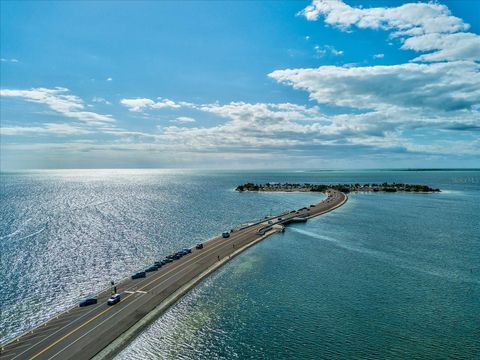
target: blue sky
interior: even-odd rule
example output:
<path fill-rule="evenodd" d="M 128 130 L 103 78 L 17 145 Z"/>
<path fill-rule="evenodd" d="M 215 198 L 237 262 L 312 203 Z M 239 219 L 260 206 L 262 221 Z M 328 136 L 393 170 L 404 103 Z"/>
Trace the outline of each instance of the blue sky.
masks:
<path fill-rule="evenodd" d="M 148 167 L 171 168 L 309 168 L 479 167 L 480 53 L 480 5 L 474 1 L 448 1 L 433 3 L 411 3 L 404 1 L 312 1 L 186 2 L 55 2 L 1 1 L 1 109 L 1 168 L 123 168 Z"/>

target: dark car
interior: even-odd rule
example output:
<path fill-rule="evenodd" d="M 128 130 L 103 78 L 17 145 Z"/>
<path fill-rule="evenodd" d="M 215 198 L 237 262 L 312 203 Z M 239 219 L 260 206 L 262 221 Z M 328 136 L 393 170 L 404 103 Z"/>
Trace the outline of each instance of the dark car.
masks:
<path fill-rule="evenodd" d="M 120 302 L 121 298 L 119 293 L 112 295 L 107 301 L 107 305 L 113 305 L 119 302 Z"/>
<path fill-rule="evenodd" d="M 169 254 L 171 255 L 167 255 L 166 258 L 166 259 L 170 259 L 171 260 L 175 259 L 176 254 Z"/>
<path fill-rule="evenodd" d="M 228 238 L 230 235 L 231 234 L 227 231 L 226 231 L 222 233 L 222 237 L 224 238 Z"/>
<path fill-rule="evenodd" d="M 82 307 L 88 306 L 90 305 L 97 304 L 97 298 L 95 297 L 88 297 L 90 298 L 86 298 L 80 301 L 79 306 Z"/>
<path fill-rule="evenodd" d="M 158 269 L 158 267 L 154 265 L 151 266 L 146 269 L 145 268 L 145 272 L 150 272 L 157 271 Z"/>
<path fill-rule="evenodd" d="M 164 265 L 162 261 L 155 261 L 154 264 L 157 268 L 160 268 Z"/>
<path fill-rule="evenodd" d="M 282 217 L 280 217 L 276 220 L 282 220 Z"/>
<path fill-rule="evenodd" d="M 173 262 L 173 259 L 169 258 L 167 258 L 161 261 L 165 263 L 165 264 Z"/>
<path fill-rule="evenodd" d="M 144 278 L 146 277 L 146 272 L 144 271 L 140 272 L 138 272 L 131 276 L 131 279 L 135 279 Z"/>
<path fill-rule="evenodd" d="M 203 243 L 199 243 L 196 245 L 196 249 L 203 249 L 204 246 Z"/>
<path fill-rule="evenodd" d="M 193 251 L 189 248 L 184 248 L 183 251 L 185 251 L 186 253 L 190 253 Z"/>

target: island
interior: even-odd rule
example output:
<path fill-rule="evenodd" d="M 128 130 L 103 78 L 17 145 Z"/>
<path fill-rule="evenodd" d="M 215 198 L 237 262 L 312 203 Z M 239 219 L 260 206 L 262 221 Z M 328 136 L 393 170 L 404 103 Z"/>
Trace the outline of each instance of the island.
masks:
<path fill-rule="evenodd" d="M 358 184 L 360 183 L 350 184 L 330 184 L 290 183 L 274 183 L 256 184 L 249 182 L 242 185 L 237 186 L 235 190 L 239 192 L 249 191 L 252 192 L 324 192 L 329 189 L 333 189 L 344 193 L 357 192 L 402 192 L 429 193 L 440 192 L 441 190 L 437 188 L 433 188 L 427 185 L 396 183 L 397 182 L 389 183 L 385 182 L 380 184 L 372 183 Z"/>

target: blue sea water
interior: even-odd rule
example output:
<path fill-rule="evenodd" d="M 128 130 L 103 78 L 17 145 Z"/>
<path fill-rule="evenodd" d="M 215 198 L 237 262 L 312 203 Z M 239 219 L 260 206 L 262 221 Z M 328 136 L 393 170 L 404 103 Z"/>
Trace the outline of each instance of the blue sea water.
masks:
<path fill-rule="evenodd" d="M 417 359 L 434 358 L 479 359 L 480 348 L 480 171 L 328 171 L 212 172 L 137 170 L 66 171 L 2 173 L 0 218 L 1 284 L 0 301 L 2 308 L 0 324 L 2 342 L 76 303 L 80 297 L 108 286 L 110 279 L 121 279 L 162 255 L 213 236 L 240 223 L 255 220 L 270 212 L 278 213 L 318 201 L 319 194 L 263 193 L 237 193 L 232 190 L 239 183 L 278 181 L 322 183 L 404 182 L 426 184 L 444 190 L 437 194 L 351 194 L 346 205 L 327 215 L 287 228 L 285 233 L 273 236 L 246 251 L 208 278 L 164 314 L 118 355 L 119 359 L 171 358 L 192 359 L 296 358 L 300 359 L 349 358 Z"/>

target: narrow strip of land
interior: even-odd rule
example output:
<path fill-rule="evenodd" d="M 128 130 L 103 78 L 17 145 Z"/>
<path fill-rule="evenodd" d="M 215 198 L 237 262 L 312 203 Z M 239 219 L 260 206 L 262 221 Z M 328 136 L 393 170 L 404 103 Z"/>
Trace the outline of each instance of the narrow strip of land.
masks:
<path fill-rule="evenodd" d="M 327 198 L 319 203 L 273 217 L 267 218 L 263 221 L 232 231 L 227 238 L 220 236 L 211 239 L 204 243 L 203 249 L 192 249 L 191 253 L 148 274 L 146 278 L 133 280 L 128 278 L 117 286 L 122 299 L 117 305 L 109 306 L 105 303 L 111 294 L 109 289 L 97 295 L 98 303 L 87 307 L 76 307 L 62 313 L 40 326 L 1 346 L 0 358 L 5 360 L 22 359 L 90 359 L 136 324 L 170 297 L 202 274 L 207 274 L 215 269 L 218 263 L 228 259 L 254 243 L 280 230 L 289 223 L 300 221 L 332 211 L 346 202 L 347 196 L 341 192 L 330 189 L 326 191 Z"/>

